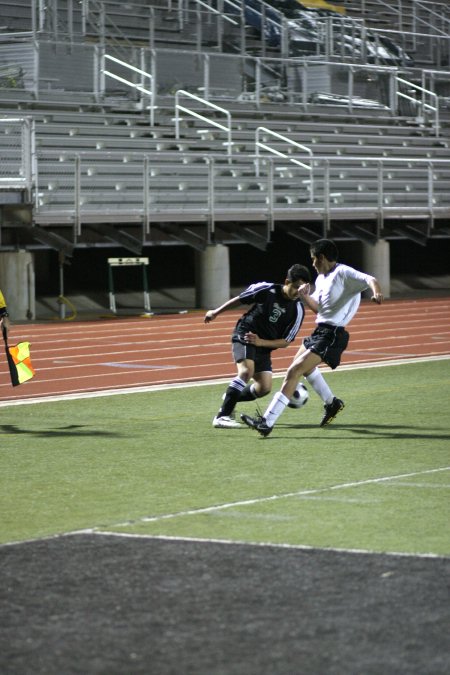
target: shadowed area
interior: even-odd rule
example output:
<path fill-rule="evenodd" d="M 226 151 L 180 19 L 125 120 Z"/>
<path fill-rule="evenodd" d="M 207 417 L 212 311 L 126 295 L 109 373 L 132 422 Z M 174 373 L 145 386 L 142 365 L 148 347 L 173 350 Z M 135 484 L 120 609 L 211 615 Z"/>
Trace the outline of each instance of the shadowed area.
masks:
<path fill-rule="evenodd" d="M 445 588 L 450 570 L 450 559 L 295 549 L 280 547 L 81 534 L 73 536 L 0 547 L 1 605 L 0 671 L 10 674 L 104 673 L 226 675 L 291 675 L 295 673 L 349 673 L 415 675 L 447 673 L 450 655 L 448 636 L 448 598 Z"/>

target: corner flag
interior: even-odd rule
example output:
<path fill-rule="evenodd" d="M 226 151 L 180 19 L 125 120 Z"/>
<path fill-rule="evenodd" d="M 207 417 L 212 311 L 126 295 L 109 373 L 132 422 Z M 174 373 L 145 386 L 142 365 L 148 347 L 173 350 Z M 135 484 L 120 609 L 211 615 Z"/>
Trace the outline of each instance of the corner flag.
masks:
<path fill-rule="evenodd" d="M 10 373 L 12 386 L 16 386 L 29 380 L 36 374 L 31 363 L 30 350 L 30 342 L 21 342 L 14 346 L 10 347 L 8 346 L 7 337 L 7 329 L 2 325 L 3 337 L 5 344 L 5 350 Z"/>

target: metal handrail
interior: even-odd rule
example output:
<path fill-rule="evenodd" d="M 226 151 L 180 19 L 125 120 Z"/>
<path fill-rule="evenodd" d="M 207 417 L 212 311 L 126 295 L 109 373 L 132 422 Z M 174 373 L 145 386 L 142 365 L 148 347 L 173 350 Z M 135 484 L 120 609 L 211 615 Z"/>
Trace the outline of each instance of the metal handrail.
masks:
<path fill-rule="evenodd" d="M 239 23 L 233 19 L 223 12 L 221 12 L 213 7 L 207 4 L 202 0 L 194 0 L 197 4 L 205 8 L 207 11 L 219 16 L 223 19 L 234 25 L 239 25 Z"/>
<path fill-rule="evenodd" d="M 150 125 L 154 125 L 155 98 L 154 85 L 154 80 L 153 75 L 147 72 L 108 54 L 103 53 L 101 59 L 101 75 L 108 76 L 127 85 L 132 88 L 150 97 Z M 105 60 L 108 60 L 118 64 L 125 68 L 141 75 L 144 81 L 145 77 L 150 80 L 150 89 L 145 88 L 142 84 L 136 84 L 105 69 Z M 101 89 L 104 95 L 104 85 Z"/>
<path fill-rule="evenodd" d="M 399 91 L 396 92 L 397 98 L 400 97 L 405 98 L 421 108 L 422 112 L 421 118 L 424 118 L 425 111 L 428 110 L 434 112 L 435 126 L 435 133 L 437 137 L 440 131 L 439 110 L 439 99 L 436 93 L 423 87 L 402 78 L 397 75 L 396 77 L 396 81 L 413 88 L 413 89 L 422 93 L 422 97 L 420 101 L 414 97 Z M 436 102 L 434 106 L 426 102 L 425 99 L 426 94 Z"/>
<path fill-rule="evenodd" d="M 449 20 L 438 14 L 418 0 L 414 0 L 413 7 L 414 17 L 415 21 L 431 28 L 436 29 L 436 27 L 430 22 L 418 16 L 416 12 L 417 8 L 422 9 L 429 15 L 433 15 L 448 22 Z M 393 3 L 385 0 L 378 0 L 378 3 L 386 8 L 398 17 L 400 25 L 400 29 L 403 30 L 403 21 L 404 13 L 401 1 L 398 0 L 398 8 L 393 6 Z M 363 0 L 362 5 L 362 11 L 365 12 L 365 2 Z M 444 31 L 439 31 L 441 32 L 445 35 Z"/>
<path fill-rule="evenodd" d="M 304 168 L 310 172 L 310 201 L 314 202 L 314 187 L 313 164 L 313 153 L 311 149 L 289 138 L 264 127 L 258 126 L 255 132 L 255 143 L 256 165 L 256 175 L 259 176 L 260 172 L 260 149 L 264 149 L 271 153 L 283 158 L 288 159 L 288 161 Z M 260 141 L 261 133 L 268 134 L 288 144 L 306 152 L 310 158 L 310 164 L 308 165 L 301 161 L 284 153 L 281 152 L 267 144 Z"/>
<path fill-rule="evenodd" d="M 180 111 L 201 120 L 210 125 L 225 131 L 227 132 L 227 152 L 230 158 L 232 154 L 232 140 L 231 119 L 231 115 L 229 111 L 206 100 L 182 89 L 175 92 L 175 129 L 176 139 L 179 139 L 180 133 L 180 123 L 181 117 L 179 114 Z M 183 95 L 194 100 L 212 109 L 222 113 L 227 117 L 227 126 L 198 113 L 191 109 L 184 106 L 180 105 L 179 100 Z"/>
<path fill-rule="evenodd" d="M 437 17 L 441 21 L 450 25 L 450 19 L 444 16 L 437 13 L 431 8 L 426 6 L 418 0 L 416 0 L 414 7 L 414 12 L 417 8 L 421 8 L 430 15 Z M 418 17 L 416 17 L 419 22 L 430 27 L 439 32 L 443 35 L 448 36 L 448 32 L 443 31 L 438 28 L 433 24 Z"/>

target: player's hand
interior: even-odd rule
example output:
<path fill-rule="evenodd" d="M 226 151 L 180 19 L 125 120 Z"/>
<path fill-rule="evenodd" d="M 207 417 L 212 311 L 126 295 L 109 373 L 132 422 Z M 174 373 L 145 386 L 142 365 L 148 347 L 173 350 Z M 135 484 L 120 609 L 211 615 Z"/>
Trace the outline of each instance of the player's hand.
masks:
<path fill-rule="evenodd" d="M 301 285 L 298 290 L 298 292 L 299 296 L 308 295 L 310 295 L 311 288 L 309 283 L 307 283 L 302 285 Z"/>
<path fill-rule="evenodd" d="M 6 328 L 4 329 L 8 332 L 10 328 L 10 321 L 8 316 L 2 316 L 0 320 L 0 328 Z"/>
<path fill-rule="evenodd" d="M 372 296 L 371 301 L 376 303 L 377 304 L 382 304 L 384 298 L 383 294 L 379 293 L 376 293 Z"/>
<path fill-rule="evenodd" d="M 208 310 L 205 315 L 204 319 L 204 323 L 208 323 L 212 321 L 216 318 L 216 314 L 215 314 L 214 310 Z"/>
<path fill-rule="evenodd" d="M 257 347 L 260 339 L 258 335 L 254 333 L 250 332 L 249 332 L 244 335 L 244 337 L 245 341 L 250 344 L 256 345 Z"/>

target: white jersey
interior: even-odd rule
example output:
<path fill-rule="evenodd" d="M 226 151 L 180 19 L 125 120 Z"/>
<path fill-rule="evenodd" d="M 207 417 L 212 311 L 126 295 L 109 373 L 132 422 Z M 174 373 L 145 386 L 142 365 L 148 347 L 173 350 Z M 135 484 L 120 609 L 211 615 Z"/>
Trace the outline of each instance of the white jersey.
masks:
<path fill-rule="evenodd" d="M 373 277 L 343 264 L 338 263 L 332 271 L 327 274 L 319 274 L 315 283 L 315 290 L 311 297 L 315 299 L 319 306 L 316 323 L 324 323 L 343 327 L 349 323 L 357 311 L 361 298 L 361 292 L 367 289 Z"/>

